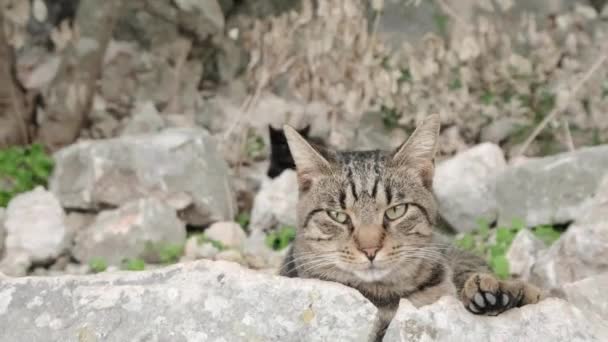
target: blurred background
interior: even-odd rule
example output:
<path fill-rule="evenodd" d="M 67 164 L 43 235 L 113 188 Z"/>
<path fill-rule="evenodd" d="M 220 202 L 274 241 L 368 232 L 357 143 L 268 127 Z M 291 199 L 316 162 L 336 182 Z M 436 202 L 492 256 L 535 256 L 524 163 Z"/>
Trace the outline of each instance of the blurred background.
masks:
<path fill-rule="evenodd" d="M 606 268 L 584 260 L 606 260 L 608 249 L 605 203 L 598 200 L 608 165 L 608 99 L 608 7 L 603 0 L 388 0 L 384 1 L 342 0 L 0 0 L 0 272 L 13 276 L 100 272 L 115 269 L 142 270 L 180 261 L 204 258 L 235 261 L 250 268 L 276 272 L 283 254 L 295 234 L 297 189 L 292 161 L 280 126 L 288 122 L 314 142 L 337 149 L 392 149 L 402 143 L 425 116 L 439 112 L 442 124 L 435 188 L 443 222 L 440 228 L 463 247 L 485 256 L 500 276 L 534 277 L 538 283 L 557 285 Z M 566 231 L 598 247 L 591 249 L 559 240 Z M 565 265 L 564 280 L 546 276 L 556 264 Z M 586 254 L 577 259 L 561 260 L 563 248 Z M 603 224 L 586 226 L 591 217 Z"/>

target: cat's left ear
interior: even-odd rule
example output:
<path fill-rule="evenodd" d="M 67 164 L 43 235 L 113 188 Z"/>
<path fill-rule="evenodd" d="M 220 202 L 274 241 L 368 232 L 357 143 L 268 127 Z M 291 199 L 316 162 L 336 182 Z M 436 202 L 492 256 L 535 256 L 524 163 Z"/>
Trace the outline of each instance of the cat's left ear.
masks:
<path fill-rule="evenodd" d="M 422 124 L 418 126 L 406 142 L 401 145 L 393 154 L 392 164 L 398 167 L 404 166 L 416 168 L 421 171 L 425 183 L 432 183 L 434 159 L 438 144 L 438 139 L 440 128 L 440 116 L 437 114 L 432 114 L 427 117 Z"/>
<path fill-rule="evenodd" d="M 310 187 L 315 178 L 324 175 L 331 173 L 331 164 L 320 152 L 309 144 L 296 130 L 286 124 L 283 128 L 291 154 L 295 163 L 301 192 L 306 192 Z"/>

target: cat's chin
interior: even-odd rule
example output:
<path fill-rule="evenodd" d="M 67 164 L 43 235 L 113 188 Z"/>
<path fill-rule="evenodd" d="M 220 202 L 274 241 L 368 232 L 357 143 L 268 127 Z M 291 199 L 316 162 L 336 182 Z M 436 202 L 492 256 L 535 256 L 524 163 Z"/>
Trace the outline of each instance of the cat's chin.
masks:
<path fill-rule="evenodd" d="M 352 270 L 352 273 L 362 281 L 370 283 L 379 281 L 383 279 L 391 273 L 391 269 L 388 268 L 384 269 L 373 268 L 369 268 L 365 270 Z"/>

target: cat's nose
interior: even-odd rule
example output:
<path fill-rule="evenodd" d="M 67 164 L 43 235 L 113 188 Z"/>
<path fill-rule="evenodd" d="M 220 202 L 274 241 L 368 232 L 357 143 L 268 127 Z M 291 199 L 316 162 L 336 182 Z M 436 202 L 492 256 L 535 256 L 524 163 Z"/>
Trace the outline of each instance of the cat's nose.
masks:
<path fill-rule="evenodd" d="M 360 248 L 360 249 L 366 256 L 370 261 L 373 261 L 377 254 L 380 248 L 378 247 L 369 247 L 367 248 Z"/>

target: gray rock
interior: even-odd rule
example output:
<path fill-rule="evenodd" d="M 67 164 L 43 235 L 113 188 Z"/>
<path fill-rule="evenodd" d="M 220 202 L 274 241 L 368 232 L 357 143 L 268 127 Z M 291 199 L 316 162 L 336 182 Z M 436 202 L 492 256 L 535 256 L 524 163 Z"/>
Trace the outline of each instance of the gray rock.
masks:
<path fill-rule="evenodd" d="M 203 225 L 214 221 L 232 219 L 235 214 L 235 201 L 229 181 L 227 165 L 218 153 L 213 140 L 206 131 L 199 129 L 169 129 L 157 134 L 121 137 L 102 141 L 88 141 L 69 146 L 54 155 L 56 166 L 50 181 L 51 191 L 57 195 L 64 207 L 80 209 L 97 209 L 109 206 L 118 206 L 135 199 L 150 197 L 167 198 L 181 193 L 189 195 L 194 203 L 183 212 L 184 217 L 190 224 Z"/>
<path fill-rule="evenodd" d="M 530 280 L 535 283 L 547 289 L 555 289 L 564 284 L 602 273 L 608 272 L 608 227 L 608 177 L 605 178 L 597 189 L 597 195 L 591 200 L 591 204 L 580 217 L 549 249 L 546 253 L 542 254 L 532 268 Z"/>
<path fill-rule="evenodd" d="M 564 342 L 579 341 L 604 341 L 608 339 L 608 328 L 599 317 L 592 316 L 561 299 L 546 299 L 538 304 L 512 309 L 496 317 L 492 317 L 473 315 L 466 310 L 460 301 L 453 297 L 443 297 L 436 303 L 416 309 L 412 304 L 405 300 L 401 301 L 399 309 L 384 338 L 384 342 L 408 341 L 511 341 L 515 342 L 536 341 L 560 341 Z"/>
<path fill-rule="evenodd" d="M 174 2 L 180 10 L 178 14 L 181 26 L 196 33 L 198 37 L 202 39 L 206 38 L 210 35 L 223 32 L 225 24 L 224 16 L 222 9 L 217 0 L 174 0 Z"/>
<path fill-rule="evenodd" d="M 352 127 L 352 131 L 355 132 L 354 143 L 353 142 L 354 149 L 359 150 L 378 149 L 390 151 L 396 148 L 408 138 L 404 130 L 400 129 L 390 129 L 386 127 L 383 121 L 382 113 L 376 112 L 369 112 L 363 114 L 362 118 Z"/>
<path fill-rule="evenodd" d="M 484 219 L 490 222 L 496 221 L 497 211 L 494 187 L 496 176 L 505 169 L 506 164 L 502 150 L 497 145 L 489 143 L 482 143 L 439 164 L 436 169 L 433 188 L 438 201 L 440 214 L 453 228 L 460 232 L 466 232 L 475 229 L 479 219 Z"/>
<path fill-rule="evenodd" d="M 265 179 L 262 184 L 260 189 L 255 198 L 251 215 L 250 230 L 267 231 L 280 224 L 295 226 L 296 222 L 296 207 L 298 196 L 298 187 L 296 173 L 292 170 L 286 170 L 277 177 L 273 179 Z"/>
<path fill-rule="evenodd" d="M 215 260 L 221 261 L 225 261 L 237 263 L 241 265 L 246 266 L 246 263 L 244 258 L 242 254 L 238 251 L 233 249 L 228 249 L 230 250 L 225 250 L 220 252 L 215 256 Z"/>
<path fill-rule="evenodd" d="M 523 279 L 528 279 L 532 267 L 538 257 L 546 248 L 545 244 L 527 229 L 523 229 L 516 234 L 506 254 L 507 259 L 509 263 L 509 268 L 511 276 Z"/>
<path fill-rule="evenodd" d="M 499 213 L 499 225 L 509 225 L 513 219 L 523 220 L 528 226 L 544 224 L 556 224 L 569 222 L 579 218 L 584 211 L 588 208 L 599 184 L 603 176 L 608 173 L 608 145 L 583 148 L 574 152 L 564 153 L 548 157 L 529 160 L 516 166 L 510 167 L 497 178 L 496 190 Z"/>
<path fill-rule="evenodd" d="M 218 241 L 226 247 L 231 248 L 241 249 L 243 246 L 247 237 L 242 227 L 238 223 L 225 221 L 227 222 L 219 222 L 215 223 L 205 230 L 204 235 L 210 239 Z"/>
<path fill-rule="evenodd" d="M 184 255 L 182 258 L 183 261 L 189 261 L 201 259 L 213 259 L 220 251 L 212 243 L 208 242 L 204 242 L 199 239 L 199 236 L 193 235 L 187 239 L 184 249 Z"/>
<path fill-rule="evenodd" d="M 159 200 L 155 199 L 143 199 L 127 203 L 118 209 L 101 212 L 92 224 L 77 234 L 73 251 L 74 257 L 83 263 L 87 263 L 95 258 L 100 258 L 113 265 L 119 265 L 126 258 L 142 258 L 149 262 L 161 262 L 159 254 L 164 248 L 177 245 L 183 246 L 186 240 L 186 232 L 185 225 L 178 219 L 174 210 Z"/>
<path fill-rule="evenodd" d="M 31 262 L 36 263 L 49 261 L 60 255 L 65 249 L 65 243 L 67 231 L 65 224 L 65 213 L 59 202 L 55 196 L 40 186 L 35 189 L 19 195 L 13 198 L 7 207 L 5 221 L 6 236 L 5 245 L 6 250 L 5 254 L 9 255 L 15 252 L 22 252 L 28 255 Z"/>
<path fill-rule="evenodd" d="M 0 256 L 2 255 L 4 248 L 5 230 L 4 225 L 5 213 L 5 209 L 1 207 L 0 208 Z"/>
<path fill-rule="evenodd" d="M 107 341 L 312 341 L 369 341 L 376 316 L 377 309 L 357 291 L 335 283 L 270 276 L 242 268 L 233 263 L 201 261 L 164 268 L 155 271 L 102 273 L 94 276 L 8 279 L 0 282 L 0 342 L 25 341 Z"/>
<path fill-rule="evenodd" d="M 288 250 L 288 247 L 280 251 L 275 251 L 268 246 L 266 242 L 266 233 L 256 230 L 251 232 L 246 241 L 244 249 L 244 256 L 250 268 L 261 270 L 262 269 L 272 269 L 278 272 Z"/>
<path fill-rule="evenodd" d="M 4 274 L 8 276 L 17 277 L 21 277 L 26 275 L 28 270 L 32 264 L 31 257 L 27 252 L 20 250 L 14 250 L 9 253 L 5 253 L 5 254 L 0 262 L 0 275 Z"/>
<path fill-rule="evenodd" d="M 72 212 L 67 214 L 65 221 L 67 231 L 66 238 L 66 245 L 69 249 L 73 245 L 76 235 L 90 225 L 95 219 L 97 215 L 93 213 L 76 212 Z"/>
<path fill-rule="evenodd" d="M 163 119 L 160 115 L 153 102 L 145 102 L 137 105 L 131 118 L 124 128 L 121 134 L 124 135 L 134 135 L 152 133 L 160 131 L 164 128 L 165 124 Z"/>
<path fill-rule="evenodd" d="M 481 130 L 481 141 L 487 142 L 491 142 L 497 144 L 501 143 L 513 134 L 518 128 L 527 124 L 530 124 L 521 119 L 508 117 L 503 117 L 505 118 L 500 118 L 492 122 L 486 126 Z"/>
<path fill-rule="evenodd" d="M 378 32 L 394 49 L 400 49 L 404 43 L 417 44 L 421 43 L 427 34 L 431 33 L 443 35 L 448 34 L 454 39 L 462 39 L 463 30 L 467 28 L 463 25 L 453 25 L 462 27 L 450 27 L 445 30 L 445 21 L 449 25 L 452 21 L 451 17 L 442 10 L 440 5 L 433 1 L 421 1 L 385 0 L 381 19 L 379 23 Z M 550 15 L 562 12 L 572 6 L 573 1 L 567 0 L 519 1 L 495 1 L 461 0 L 456 8 L 459 19 L 465 22 L 473 22 L 478 14 L 498 11 L 505 22 L 502 26 L 512 34 L 520 29 L 519 21 L 522 15 L 534 15 L 543 20 Z M 374 14 L 370 9 L 369 22 L 372 23 L 374 19 Z M 503 4 L 509 4 L 505 9 Z"/>
<path fill-rule="evenodd" d="M 608 297 L 605 292 L 605 288 L 608 283 L 608 273 L 604 273 L 599 275 L 586 278 L 582 280 L 564 285 L 562 289 L 566 299 L 583 311 L 588 312 L 593 312 L 604 318 L 608 317 Z"/>

